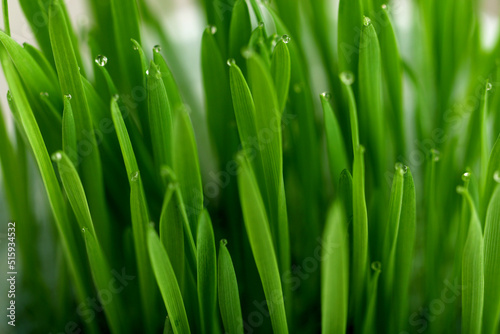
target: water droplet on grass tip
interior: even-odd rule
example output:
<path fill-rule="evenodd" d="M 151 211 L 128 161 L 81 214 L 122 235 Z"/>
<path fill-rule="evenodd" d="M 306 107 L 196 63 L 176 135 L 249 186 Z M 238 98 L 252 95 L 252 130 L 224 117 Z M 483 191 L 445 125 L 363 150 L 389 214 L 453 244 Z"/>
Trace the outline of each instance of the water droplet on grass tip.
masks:
<path fill-rule="evenodd" d="M 226 246 L 228 242 L 226 239 L 223 239 L 220 241 L 221 245 Z"/>
<path fill-rule="evenodd" d="M 149 73 L 149 70 L 146 70 L 146 75 L 149 75 L 150 71 Z"/>
<path fill-rule="evenodd" d="M 102 67 L 106 65 L 108 60 L 106 56 L 102 55 L 98 55 L 95 59 L 95 61 L 98 65 L 98 66 Z"/>
<path fill-rule="evenodd" d="M 493 85 L 491 83 L 487 83 L 486 86 L 486 90 L 489 91 L 493 88 Z"/>
<path fill-rule="evenodd" d="M 156 53 L 160 53 L 161 51 L 161 47 L 160 45 L 156 45 L 153 47 L 153 51 Z"/>
<path fill-rule="evenodd" d="M 86 230 L 85 228 L 82 228 L 82 229 L 83 234 Z"/>
<path fill-rule="evenodd" d="M 56 162 L 61 161 L 62 157 L 62 154 L 59 152 L 57 152 L 53 154 L 51 158 L 52 158 L 52 160 Z"/>
<path fill-rule="evenodd" d="M 364 26 L 368 26 L 371 25 L 371 20 L 370 18 L 365 16 L 363 19 L 363 22 Z"/>
<path fill-rule="evenodd" d="M 72 99 L 72 98 L 71 94 L 65 94 L 67 95 L 63 95 L 70 100 Z"/>
<path fill-rule="evenodd" d="M 346 85 L 352 85 L 354 81 L 354 75 L 352 72 L 348 71 L 345 71 L 341 73 L 340 76 L 341 81 Z"/>
<path fill-rule="evenodd" d="M 42 97 L 48 97 L 49 95 L 49 93 L 47 92 L 41 92 L 40 95 Z"/>
<path fill-rule="evenodd" d="M 230 67 L 236 64 L 235 59 L 231 58 L 227 60 L 227 65 Z"/>
<path fill-rule="evenodd" d="M 215 35 L 217 32 L 217 27 L 213 25 L 209 25 L 207 28 L 208 31 L 213 35 Z"/>
<path fill-rule="evenodd" d="M 471 177 L 471 173 L 470 172 L 466 172 L 462 175 L 462 179 L 465 183 L 466 182 L 470 181 Z"/>
<path fill-rule="evenodd" d="M 500 171 L 496 171 L 494 174 L 494 178 L 495 182 L 500 183 Z"/>
<path fill-rule="evenodd" d="M 431 149 L 431 153 L 432 161 L 437 162 L 440 160 L 440 153 L 439 151 L 435 149 Z"/>
<path fill-rule="evenodd" d="M 331 94 L 327 92 L 323 92 L 321 95 L 321 97 L 327 100 L 330 100 L 332 96 Z"/>
<path fill-rule="evenodd" d="M 282 39 L 285 44 L 288 44 L 291 40 L 291 39 L 288 35 L 284 35 L 283 34 Z"/>
<path fill-rule="evenodd" d="M 408 169 L 409 168 L 405 165 L 399 162 L 395 164 L 395 167 L 396 171 L 400 171 L 402 174 L 406 174 Z"/>
<path fill-rule="evenodd" d="M 387 5 L 386 4 L 382 4 L 381 7 L 382 9 L 386 10 L 387 9 Z"/>
<path fill-rule="evenodd" d="M 115 94 L 111 97 L 116 101 L 118 101 L 120 97 L 119 98 L 119 94 Z"/>
<path fill-rule="evenodd" d="M 137 172 L 133 172 L 131 175 L 130 179 L 132 182 L 136 182 L 139 178 L 139 171 L 135 171 Z"/>
<path fill-rule="evenodd" d="M 133 44 L 133 50 L 138 50 L 138 46 L 135 44 Z"/>

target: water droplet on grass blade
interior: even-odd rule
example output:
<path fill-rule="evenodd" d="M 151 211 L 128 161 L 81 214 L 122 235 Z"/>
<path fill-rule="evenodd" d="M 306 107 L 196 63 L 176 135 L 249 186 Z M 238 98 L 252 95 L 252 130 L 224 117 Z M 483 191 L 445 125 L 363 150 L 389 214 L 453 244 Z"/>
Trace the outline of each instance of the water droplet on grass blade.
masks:
<path fill-rule="evenodd" d="M 401 172 L 399 173 L 405 174 L 407 173 L 408 167 L 405 165 L 399 162 L 395 164 L 395 167 L 396 171 Z"/>
<path fill-rule="evenodd" d="M 156 53 L 160 53 L 161 51 L 161 47 L 160 45 L 156 45 L 153 47 L 153 51 Z"/>
<path fill-rule="evenodd" d="M 111 97 L 116 101 L 118 101 L 120 97 L 119 98 L 119 94 L 115 94 Z"/>
<path fill-rule="evenodd" d="M 136 182 L 139 178 L 139 171 L 135 171 L 137 172 L 133 172 L 130 177 L 130 181 L 132 182 Z"/>
<path fill-rule="evenodd" d="M 221 239 L 220 243 L 222 246 L 226 246 L 228 242 L 227 239 Z"/>
<path fill-rule="evenodd" d="M 42 97 L 48 97 L 49 95 L 49 93 L 47 92 L 41 92 L 40 95 Z"/>
<path fill-rule="evenodd" d="M 437 162 L 440 160 L 440 153 L 439 151 L 435 149 L 431 149 L 431 153 L 432 161 Z"/>
<path fill-rule="evenodd" d="M 348 71 L 345 71 L 341 73 L 340 76 L 341 81 L 346 85 L 352 85 L 354 81 L 354 75 L 352 72 Z"/>
<path fill-rule="evenodd" d="M 150 71 L 149 73 L 149 70 L 146 70 L 146 75 L 149 75 Z"/>
<path fill-rule="evenodd" d="M 371 25 L 371 19 L 369 17 L 365 16 L 364 15 L 363 22 L 364 26 L 368 26 Z"/>
<path fill-rule="evenodd" d="M 213 35 L 215 35 L 217 32 L 217 27 L 213 25 L 209 25 L 208 27 L 207 25 L 207 31 L 211 33 Z"/>
<path fill-rule="evenodd" d="M 462 180 L 465 182 L 469 182 L 471 178 L 471 173 L 469 172 L 465 172 L 462 176 Z"/>
<path fill-rule="evenodd" d="M 486 85 L 486 90 L 489 91 L 493 88 L 493 85 L 492 84 L 488 82 Z"/>
<path fill-rule="evenodd" d="M 133 45 L 133 50 L 138 50 L 138 46 L 134 44 Z"/>
<path fill-rule="evenodd" d="M 72 99 L 72 98 L 71 94 L 65 94 L 67 95 L 63 95 L 70 100 Z"/>
<path fill-rule="evenodd" d="M 108 60 L 106 56 L 102 55 L 98 55 L 95 59 L 95 61 L 98 65 L 98 66 L 102 67 L 106 65 Z"/>
<path fill-rule="evenodd" d="M 496 171 L 494 174 L 494 178 L 495 182 L 500 183 L 500 171 Z"/>
<path fill-rule="evenodd" d="M 52 160 L 56 162 L 61 161 L 62 157 L 62 154 L 59 152 L 57 152 L 53 154 L 51 158 L 52 158 Z"/>
<path fill-rule="evenodd" d="M 382 4 L 381 7 L 384 11 L 385 10 L 388 8 L 386 4 Z"/>
<path fill-rule="evenodd" d="M 230 67 L 236 64 L 235 59 L 231 58 L 227 60 L 227 65 Z"/>
<path fill-rule="evenodd" d="M 321 97 L 327 100 L 330 100 L 332 96 L 329 92 L 323 92 L 321 95 Z"/>
<path fill-rule="evenodd" d="M 291 39 L 288 35 L 284 35 L 283 34 L 282 39 L 285 44 L 288 44 L 291 40 Z"/>

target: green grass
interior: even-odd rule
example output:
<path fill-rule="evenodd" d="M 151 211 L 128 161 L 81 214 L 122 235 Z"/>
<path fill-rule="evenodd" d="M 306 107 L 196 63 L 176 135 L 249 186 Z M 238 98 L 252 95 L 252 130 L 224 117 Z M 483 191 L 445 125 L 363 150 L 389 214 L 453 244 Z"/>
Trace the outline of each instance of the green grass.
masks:
<path fill-rule="evenodd" d="M 490 49 L 481 42 L 486 29 L 480 1 L 393 1 L 386 4 L 377 0 L 304 1 L 204 0 L 195 4 L 205 13 L 200 39 L 200 64 L 185 63 L 184 51 L 162 28 L 163 19 L 146 0 L 88 0 L 93 22 L 90 31 L 74 31 L 64 1 L 19 1 L 37 43 L 19 45 L 10 28 L 7 1 L 2 2 L 5 27 L 0 33 L 0 62 L 10 90 L 6 93 L 9 109 L 0 116 L 0 148 L 1 190 L 7 201 L 9 221 L 16 221 L 19 280 L 16 333 L 67 332 L 74 326 L 86 333 L 441 333 L 499 333 L 500 319 L 500 35 Z M 33 200 L 42 184 L 45 198 Z M 199 74 L 202 83 L 192 82 L 193 73 Z M 193 87 L 203 85 L 200 98 Z"/>

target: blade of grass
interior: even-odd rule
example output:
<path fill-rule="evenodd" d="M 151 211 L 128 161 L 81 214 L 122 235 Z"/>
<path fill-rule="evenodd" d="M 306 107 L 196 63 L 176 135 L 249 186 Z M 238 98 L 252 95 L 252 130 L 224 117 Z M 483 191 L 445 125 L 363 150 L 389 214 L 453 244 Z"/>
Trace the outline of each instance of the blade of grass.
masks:
<path fill-rule="evenodd" d="M 218 296 L 220 312 L 226 333 L 243 334 L 243 324 L 239 294 L 237 279 L 230 253 L 227 248 L 227 240 L 223 239 L 220 243 L 218 262 Z"/>
<path fill-rule="evenodd" d="M 278 98 L 279 111 L 283 112 L 285 108 L 288 97 L 289 87 L 290 81 L 291 63 L 290 54 L 288 49 L 287 44 L 282 38 L 277 44 L 273 52 L 272 59 L 271 67 L 271 71 Z"/>
<path fill-rule="evenodd" d="M 190 333 L 190 328 L 180 289 L 168 255 L 165 250 L 157 234 L 151 226 L 147 232 L 147 245 L 154 273 L 164 301 L 172 327 L 174 333 L 179 334 L 186 334 Z"/>

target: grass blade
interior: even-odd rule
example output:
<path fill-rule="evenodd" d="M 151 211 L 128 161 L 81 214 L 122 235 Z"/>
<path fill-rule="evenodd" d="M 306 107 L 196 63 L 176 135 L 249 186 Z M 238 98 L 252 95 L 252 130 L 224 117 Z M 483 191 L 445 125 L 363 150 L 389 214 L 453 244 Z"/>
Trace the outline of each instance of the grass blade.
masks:
<path fill-rule="evenodd" d="M 275 48 L 272 56 L 271 71 L 274 82 L 276 89 L 278 99 L 279 111 L 283 112 L 285 108 L 288 97 L 288 95 L 290 80 L 291 63 L 290 54 L 286 43 L 282 38 L 277 44 Z"/>

